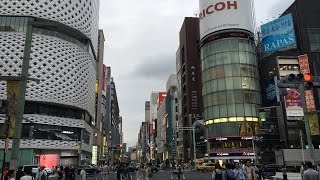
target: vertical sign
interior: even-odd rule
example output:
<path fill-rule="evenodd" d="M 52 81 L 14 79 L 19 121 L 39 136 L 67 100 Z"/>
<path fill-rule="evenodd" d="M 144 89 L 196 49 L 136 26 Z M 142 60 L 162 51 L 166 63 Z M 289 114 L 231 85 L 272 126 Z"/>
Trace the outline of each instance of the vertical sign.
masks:
<path fill-rule="evenodd" d="M 287 120 L 299 120 L 303 119 L 304 114 L 303 110 L 301 97 L 300 93 L 298 89 L 290 88 L 288 88 L 287 91 L 288 91 L 288 95 L 284 97 L 285 101 L 285 104 L 287 116 Z"/>
<path fill-rule="evenodd" d="M 107 77 L 107 69 L 106 65 L 103 64 L 102 75 L 102 87 L 101 88 L 103 97 L 104 96 L 106 96 L 106 91 Z"/>
<path fill-rule="evenodd" d="M 19 86 L 19 81 L 7 81 L 7 102 L 8 100 L 7 114 L 8 120 L 7 118 L 8 128 L 8 137 L 13 137 L 15 129 L 16 117 L 16 109 L 18 100 Z"/>
<path fill-rule="evenodd" d="M 309 114 L 309 120 L 310 132 L 312 136 L 320 135 L 319 126 L 318 116 L 317 113 L 313 113 Z"/>
<path fill-rule="evenodd" d="M 305 93 L 307 109 L 307 113 L 308 112 L 316 111 L 314 97 L 313 90 L 306 90 Z M 308 73 L 310 73 L 309 62 L 308 63 L 308 58 L 307 54 L 302 55 L 298 56 L 300 68 L 300 72 L 303 74 Z"/>

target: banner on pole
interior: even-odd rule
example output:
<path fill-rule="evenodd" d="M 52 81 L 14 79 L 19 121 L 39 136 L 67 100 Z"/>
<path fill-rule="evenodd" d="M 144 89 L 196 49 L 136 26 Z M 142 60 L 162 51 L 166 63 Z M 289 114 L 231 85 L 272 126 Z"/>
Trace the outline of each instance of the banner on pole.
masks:
<path fill-rule="evenodd" d="M 12 138 L 14 134 L 16 121 L 16 111 L 18 99 L 19 87 L 19 81 L 7 81 L 7 99 L 8 103 L 7 110 L 8 133 L 8 137 Z"/>

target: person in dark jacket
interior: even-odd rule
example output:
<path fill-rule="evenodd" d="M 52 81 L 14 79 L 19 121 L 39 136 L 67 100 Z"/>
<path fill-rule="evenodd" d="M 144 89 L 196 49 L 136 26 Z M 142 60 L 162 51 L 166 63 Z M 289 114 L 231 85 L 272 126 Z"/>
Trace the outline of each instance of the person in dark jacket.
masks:
<path fill-rule="evenodd" d="M 24 174 L 22 170 L 23 168 L 24 167 L 20 166 L 19 165 L 18 170 L 16 174 L 16 180 L 20 180 L 21 177 L 25 175 Z"/>

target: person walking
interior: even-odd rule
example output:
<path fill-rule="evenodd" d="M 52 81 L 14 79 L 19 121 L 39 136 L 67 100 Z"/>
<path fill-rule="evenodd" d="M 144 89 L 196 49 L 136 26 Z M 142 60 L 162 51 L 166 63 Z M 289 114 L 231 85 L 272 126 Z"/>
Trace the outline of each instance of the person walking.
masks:
<path fill-rule="evenodd" d="M 43 169 L 46 167 L 42 166 L 41 166 L 38 173 L 37 172 L 35 180 L 48 180 L 48 177 L 46 171 Z"/>
<path fill-rule="evenodd" d="M 147 164 L 146 172 L 146 176 L 145 179 L 147 180 L 151 180 L 151 179 L 153 175 L 151 167 L 151 164 Z"/>
<path fill-rule="evenodd" d="M 146 176 L 145 168 L 143 163 L 141 163 L 137 173 L 137 180 L 145 180 L 145 174 Z"/>
<path fill-rule="evenodd" d="M 241 168 L 239 163 L 237 163 L 239 162 L 235 163 L 235 169 L 233 170 L 235 175 L 235 180 L 245 180 L 245 175 L 244 177 L 243 169 Z"/>
<path fill-rule="evenodd" d="M 103 179 L 103 180 L 107 180 L 108 178 L 109 171 L 109 167 L 108 164 L 106 164 L 100 169 L 102 169 Z"/>
<path fill-rule="evenodd" d="M 226 173 L 224 169 L 223 169 L 219 163 L 216 163 L 215 166 L 215 168 L 213 172 L 212 173 L 212 179 L 215 180 L 226 180 Z"/>
<path fill-rule="evenodd" d="M 243 170 L 245 177 L 246 180 L 255 180 L 256 178 L 255 169 L 252 167 L 251 162 L 252 161 L 248 160 L 245 165 L 243 169 Z"/>
<path fill-rule="evenodd" d="M 319 173 L 315 170 L 313 168 L 313 164 L 310 162 L 306 162 L 306 165 L 307 169 L 308 170 L 304 171 L 303 175 L 303 179 L 306 180 L 319 180 Z"/>
<path fill-rule="evenodd" d="M 20 180 L 21 177 L 25 175 L 24 174 L 22 170 L 23 168 L 24 167 L 20 166 L 19 165 L 18 170 L 16 173 L 16 180 Z"/>
<path fill-rule="evenodd" d="M 85 167 L 83 167 L 80 172 L 80 180 L 86 180 L 86 172 L 84 168 Z"/>
<path fill-rule="evenodd" d="M 20 180 L 34 180 L 34 179 L 31 174 L 32 174 L 32 168 L 30 167 L 25 167 L 24 170 L 24 176 L 21 177 Z"/>
<path fill-rule="evenodd" d="M 300 170 L 301 178 L 303 180 L 304 180 L 303 177 L 303 176 L 305 169 L 305 165 L 303 161 L 301 164 Z"/>
<path fill-rule="evenodd" d="M 7 176 L 6 175 L 7 178 L 5 179 L 10 180 L 15 180 L 16 172 L 15 170 L 9 170 Z"/>

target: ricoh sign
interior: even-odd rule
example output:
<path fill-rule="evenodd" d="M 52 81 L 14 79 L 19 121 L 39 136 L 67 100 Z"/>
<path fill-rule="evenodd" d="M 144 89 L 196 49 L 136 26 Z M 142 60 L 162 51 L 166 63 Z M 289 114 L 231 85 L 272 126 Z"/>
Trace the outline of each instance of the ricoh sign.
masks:
<path fill-rule="evenodd" d="M 245 30 L 250 32 L 254 32 L 254 21 L 253 4 L 252 0 L 200 0 L 199 6 L 200 10 L 199 16 L 200 22 L 200 38 L 202 39 L 206 36 L 210 34 L 215 32 L 224 30 L 231 29 Z"/>

